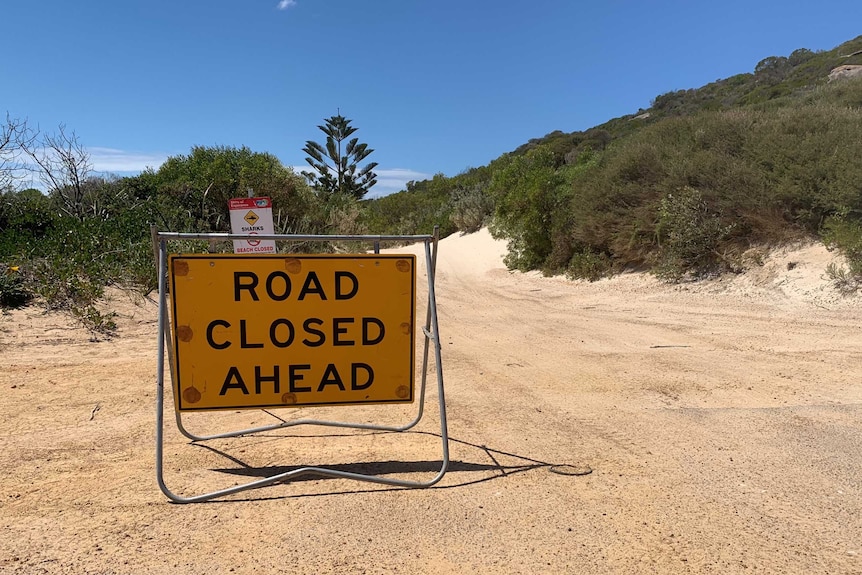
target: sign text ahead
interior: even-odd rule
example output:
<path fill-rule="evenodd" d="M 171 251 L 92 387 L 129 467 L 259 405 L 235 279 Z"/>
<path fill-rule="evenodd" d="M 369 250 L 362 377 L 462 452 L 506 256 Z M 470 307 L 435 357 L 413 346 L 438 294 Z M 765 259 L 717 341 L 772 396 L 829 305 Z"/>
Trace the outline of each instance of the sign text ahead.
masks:
<path fill-rule="evenodd" d="M 411 402 L 413 398 L 415 277 L 415 255 L 253 255 L 203 254 L 171 256 L 169 267 L 173 314 L 176 408 L 181 411 L 345 404 Z"/>

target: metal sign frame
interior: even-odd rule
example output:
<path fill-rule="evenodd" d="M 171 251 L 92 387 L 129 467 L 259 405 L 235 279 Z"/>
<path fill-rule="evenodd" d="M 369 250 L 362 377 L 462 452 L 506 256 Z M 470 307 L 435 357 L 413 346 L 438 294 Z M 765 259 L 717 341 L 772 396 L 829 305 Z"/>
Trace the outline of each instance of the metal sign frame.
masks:
<path fill-rule="evenodd" d="M 428 288 L 426 320 L 422 330 L 425 339 L 416 416 L 406 424 L 398 426 L 312 419 L 285 421 L 269 425 L 215 434 L 197 434 L 189 431 L 183 423 L 181 410 L 174 410 L 178 430 L 194 443 L 217 439 L 237 437 L 302 425 L 307 425 L 375 431 L 403 432 L 412 429 L 421 421 L 424 413 L 430 348 L 433 341 L 439 408 L 441 447 L 441 467 L 434 477 L 426 481 L 416 481 L 350 472 L 324 467 L 302 467 L 243 484 L 193 496 L 180 496 L 168 488 L 164 479 L 164 440 L 165 350 L 167 350 L 173 380 L 172 335 L 168 318 L 167 287 L 168 242 L 179 240 L 205 240 L 211 243 L 246 238 L 245 234 L 160 232 L 153 228 L 152 234 L 158 269 L 159 304 L 156 406 L 156 478 L 160 489 L 168 499 L 179 504 L 205 501 L 272 484 L 290 481 L 307 475 L 355 480 L 406 488 L 425 488 L 437 484 L 448 470 L 449 462 L 448 430 L 435 289 L 436 262 L 440 231 L 436 226 L 432 235 L 331 235 L 261 234 L 258 239 L 288 242 L 327 242 L 344 241 L 368 243 L 373 245 L 375 253 L 379 252 L 380 242 L 390 241 L 424 243 Z"/>

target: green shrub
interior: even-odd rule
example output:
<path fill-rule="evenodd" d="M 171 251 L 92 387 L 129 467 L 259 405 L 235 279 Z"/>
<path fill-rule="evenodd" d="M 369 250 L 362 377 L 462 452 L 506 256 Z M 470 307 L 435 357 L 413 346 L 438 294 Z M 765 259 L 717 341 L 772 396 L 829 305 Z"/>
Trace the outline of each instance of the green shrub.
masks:
<path fill-rule="evenodd" d="M 4 309 L 9 308 L 16 308 L 24 306 L 32 299 L 32 295 L 26 288 L 25 284 L 17 266 L 10 267 L 0 263 L 0 308 Z"/>
<path fill-rule="evenodd" d="M 88 264 L 79 260 L 75 261 L 63 254 L 48 254 L 34 258 L 27 263 L 24 273 L 30 289 L 39 296 L 47 309 L 68 312 L 82 322 L 84 326 L 94 332 L 106 334 L 115 328 L 109 317 L 98 310 L 95 304 L 103 296 L 107 280 L 104 271 L 96 260 Z"/>
<path fill-rule="evenodd" d="M 21 262 L 20 273 L 27 291 L 39 297 L 42 304 L 49 309 L 68 312 L 77 318 L 89 329 L 96 333 L 108 333 L 115 328 L 110 312 L 101 312 L 96 305 L 108 285 L 117 285 L 147 293 L 157 286 L 153 252 L 146 211 L 127 209 L 106 220 L 94 218 L 79 219 L 68 217 L 56 219 L 50 229 L 37 239 L 17 245 L 17 260 Z"/>
<path fill-rule="evenodd" d="M 827 277 L 832 281 L 835 288 L 844 293 L 852 293 L 857 291 L 862 285 L 862 276 L 855 274 L 845 267 L 834 262 L 830 262 L 827 266 L 826 271 Z"/>
<path fill-rule="evenodd" d="M 585 279 L 591 281 L 596 281 L 611 274 L 612 268 L 612 263 L 610 259 L 606 254 L 594 252 L 585 247 L 583 250 L 573 255 L 566 270 L 566 276 L 572 279 Z"/>
<path fill-rule="evenodd" d="M 823 239 L 827 247 L 838 250 L 845 258 L 847 267 L 831 263 L 827 269 L 827 274 L 837 287 L 843 291 L 856 291 L 862 284 L 862 222 L 855 220 L 849 220 L 846 212 L 827 219 L 824 226 Z"/>
<path fill-rule="evenodd" d="M 461 232 L 470 233 L 477 231 L 487 223 L 493 213 L 494 205 L 492 198 L 486 193 L 484 185 L 475 185 L 470 187 L 456 187 L 452 193 L 452 213 L 450 217 L 451 221 Z"/>
<path fill-rule="evenodd" d="M 451 218 L 452 209 L 451 192 L 454 186 L 452 178 L 448 178 L 442 174 L 437 174 L 432 179 L 419 182 L 408 182 L 407 189 L 384 197 L 365 201 L 361 204 L 363 208 L 360 221 L 371 234 L 399 235 L 427 234 L 432 232 L 435 226 L 439 226 L 441 236 L 445 237 L 458 230 Z"/>
<path fill-rule="evenodd" d="M 701 192 L 692 188 L 684 188 L 675 193 L 666 195 L 660 202 L 659 217 L 657 232 L 660 243 L 657 265 L 653 271 L 658 277 L 672 281 L 678 281 L 688 274 L 698 277 L 721 270 L 725 261 L 717 250 L 719 244 L 727 235 L 731 228 L 722 223 L 720 217 L 710 209 Z"/>
<path fill-rule="evenodd" d="M 561 209 L 568 203 L 566 194 L 570 187 L 556 167 L 555 156 L 551 150 L 541 145 L 522 156 L 508 157 L 494 174 L 488 191 L 496 204 L 494 217 L 489 230 L 497 237 L 506 237 L 509 241 L 509 252 L 504 261 L 508 267 L 521 270 L 540 269 L 544 267 L 553 247 L 552 237 L 555 229 L 555 218 L 566 214 Z"/>

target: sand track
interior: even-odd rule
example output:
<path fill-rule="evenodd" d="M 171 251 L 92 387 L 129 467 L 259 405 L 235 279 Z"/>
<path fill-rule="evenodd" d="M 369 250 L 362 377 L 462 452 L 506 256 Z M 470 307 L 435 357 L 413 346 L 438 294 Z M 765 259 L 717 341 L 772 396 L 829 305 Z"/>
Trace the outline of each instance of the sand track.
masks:
<path fill-rule="evenodd" d="M 65 318 L 30 308 L 0 316 L 0 573 L 55 573 L 432 573 L 861 573 L 862 562 L 862 298 L 840 297 L 821 276 L 831 254 L 815 245 L 773 254 L 762 267 L 742 276 L 697 285 L 667 286 L 637 273 L 591 284 L 505 271 L 500 260 L 505 247 L 484 232 L 441 241 L 438 293 L 451 434 L 452 469 L 435 489 L 408 491 L 337 480 L 309 479 L 248 492 L 217 502 L 185 506 L 170 504 L 157 489 L 154 473 L 155 306 L 113 291 L 111 305 L 120 311 L 118 338 L 96 342 Z M 294 465 L 323 464 L 414 479 L 431 477 L 440 457 L 434 409 L 416 432 L 401 435 L 298 429 L 212 443 L 209 447 L 190 445 L 168 424 L 165 477 L 177 491 L 191 493 L 244 481 Z M 188 420 L 197 430 L 271 421 L 261 412 L 196 415 Z M 407 408 L 328 409 L 321 415 L 401 421 L 412 412 Z M 590 476 L 568 476 L 549 472 L 555 463 L 592 467 Z M 291 418 L 310 414 L 304 410 L 278 413 Z"/>

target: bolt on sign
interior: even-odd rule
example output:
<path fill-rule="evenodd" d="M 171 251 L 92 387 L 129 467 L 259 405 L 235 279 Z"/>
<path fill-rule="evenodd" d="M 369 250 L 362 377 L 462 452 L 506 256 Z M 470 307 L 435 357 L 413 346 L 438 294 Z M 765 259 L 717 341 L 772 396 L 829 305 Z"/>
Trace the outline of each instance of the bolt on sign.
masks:
<path fill-rule="evenodd" d="M 257 198 L 237 198 L 228 200 L 232 233 L 252 236 L 246 240 L 233 240 L 235 254 L 248 254 L 277 253 L 275 241 L 254 239 L 253 236 L 262 234 L 274 234 L 271 199 L 267 197 L 259 197 Z"/>
<path fill-rule="evenodd" d="M 195 254 L 171 256 L 169 263 L 174 341 L 174 394 L 177 411 L 413 402 L 414 388 L 415 255 L 354 254 L 350 255 L 263 255 Z"/>

